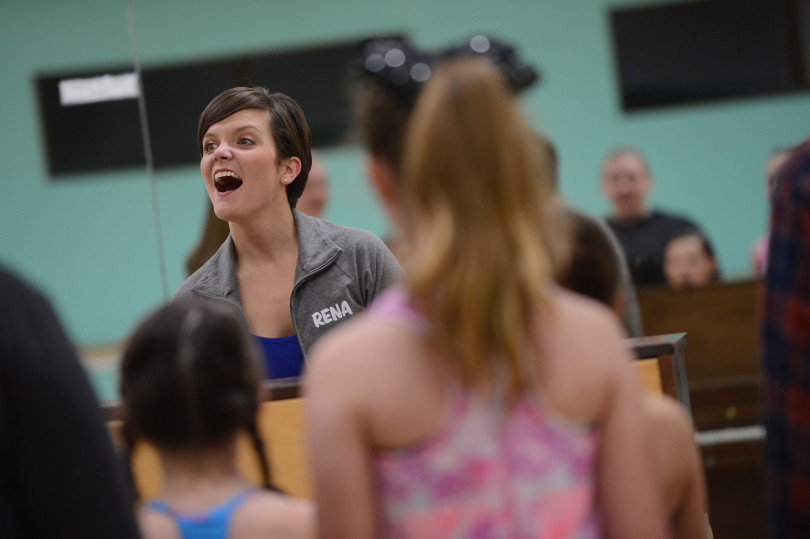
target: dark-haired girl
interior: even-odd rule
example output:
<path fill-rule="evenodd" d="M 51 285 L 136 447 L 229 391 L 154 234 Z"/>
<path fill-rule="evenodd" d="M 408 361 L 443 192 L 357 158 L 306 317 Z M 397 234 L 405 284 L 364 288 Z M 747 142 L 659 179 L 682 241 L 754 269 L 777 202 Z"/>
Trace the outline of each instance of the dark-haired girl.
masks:
<path fill-rule="evenodd" d="M 139 509 L 139 520 L 144 537 L 198 539 L 273 537 L 303 538 L 314 536 L 314 515 L 310 503 L 282 495 L 271 487 L 269 467 L 256 425 L 262 365 L 255 345 L 241 320 L 227 307 L 198 300 L 185 300 L 163 307 L 144 320 L 136 330 L 124 352 L 121 370 L 121 394 L 125 411 L 124 432 L 130 454 L 137 439 L 144 439 L 155 446 L 162 462 L 165 480 L 156 498 L 144 502 Z M 264 490 L 249 483 L 236 471 L 236 441 L 241 431 L 250 434 L 264 471 Z"/>

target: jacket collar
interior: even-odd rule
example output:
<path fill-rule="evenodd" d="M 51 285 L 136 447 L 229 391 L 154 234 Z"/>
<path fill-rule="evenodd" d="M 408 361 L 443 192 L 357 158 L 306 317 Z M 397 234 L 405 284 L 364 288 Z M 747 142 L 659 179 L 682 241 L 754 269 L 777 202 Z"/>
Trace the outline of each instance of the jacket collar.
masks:
<path fill-rule="evenodd" d="M 237 304 L 241 305 L 241 299 L 239 291 L 235 263 L 235 246 L 230 233 L 217 251 L 198 273 L 200 274 L 200 279 L 193 287 L 194 289 L 211 296 L 234 300 Z"/>
<path fill-rule="evenodd" d="M 341 251 L 340 247 L 332 240 L 328 234 L 323 221 L 292 209 L 298 237 L 298 260 L 295 278 L 296 283 L 303 278 L 324 266 L 334 259 Z"/>
<path fill-rule="evenodd" d="M 298 258 L 295 275 L 296 284 L 315 271 L 325 266 L 337 257 L 342 249 L 330 238 L 323 221 L 292 209 L 298 238 Z M 230 233 L 225 241 L 210 260 L 205 265 L 209 271 L 201 271 L 201 278 L 193 288 L 208 295 L 232 300 L 241 306 L 241 301 L 235 264 L 235 246 Z"/>

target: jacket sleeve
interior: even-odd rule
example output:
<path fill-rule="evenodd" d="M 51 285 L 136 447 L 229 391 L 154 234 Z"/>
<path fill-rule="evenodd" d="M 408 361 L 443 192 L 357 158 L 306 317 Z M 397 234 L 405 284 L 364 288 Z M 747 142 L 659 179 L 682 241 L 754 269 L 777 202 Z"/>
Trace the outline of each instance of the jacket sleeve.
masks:
<path fill-rule="evenodd" d="M 404 275 L 402 268 L 393 254 L 379 237 L 369 232 L 366 249 L 368 266 L 364 276 L 364 291 L 368 303 L 388 287 L 398 282 Z"/>

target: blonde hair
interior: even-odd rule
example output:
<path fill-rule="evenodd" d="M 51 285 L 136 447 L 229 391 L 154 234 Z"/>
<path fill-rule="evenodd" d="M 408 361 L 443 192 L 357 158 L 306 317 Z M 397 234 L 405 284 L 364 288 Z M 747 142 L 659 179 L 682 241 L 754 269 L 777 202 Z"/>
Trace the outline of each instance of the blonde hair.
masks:
<path fill-rule="evenodd" d="M 467 382 L 487 390 L 504 388 L 512 396 L 534 384 L 524 362 L 528 351 L 537 342 L 530 326 L 539 308 L 549 305 L 542 287 L 552 276 L 563 249 L 553 235 L 567 236 L 555 225 L 559 212 L 552 200 L 550 179 L 533 135 L 524 122 L 512 95 L 493 66 L 479 58 L 448 61 L 435 72 L 419 97 L 406 134 L 403 164 L 403 195 L 415 254 L 406 279 L 412 298 L 430 322 L 436 346 Z"/>

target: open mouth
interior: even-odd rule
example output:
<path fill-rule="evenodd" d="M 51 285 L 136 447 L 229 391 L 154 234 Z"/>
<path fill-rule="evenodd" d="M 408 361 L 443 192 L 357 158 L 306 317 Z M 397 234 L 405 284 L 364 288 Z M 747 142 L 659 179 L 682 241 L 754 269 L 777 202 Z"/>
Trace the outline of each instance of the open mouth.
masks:
<path fill-rule="evenodd" d="M 215 187 L 218 192 L 222 193 L 238 189 L 243 183 L 236 173 L 229 171 L 220 171 L 215 174 Z"/>

